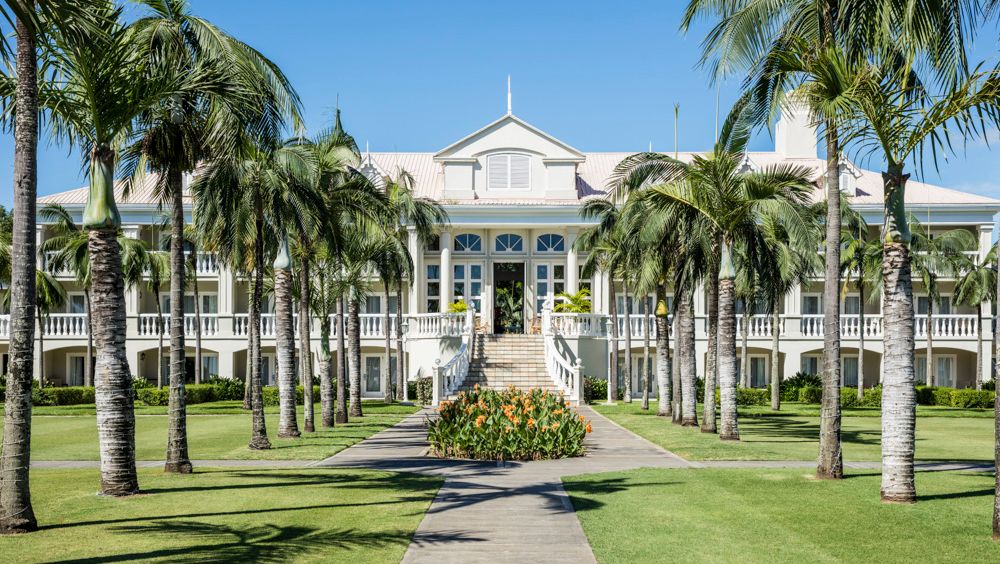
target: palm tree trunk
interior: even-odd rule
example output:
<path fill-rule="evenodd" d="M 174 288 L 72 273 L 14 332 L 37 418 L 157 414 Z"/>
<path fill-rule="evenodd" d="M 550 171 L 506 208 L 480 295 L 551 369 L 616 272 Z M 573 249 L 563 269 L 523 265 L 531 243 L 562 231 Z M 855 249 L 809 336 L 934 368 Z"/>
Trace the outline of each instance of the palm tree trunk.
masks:
<path fill-rule="evenodd" d="M 660 283 L 657 287 L 657 304 L 655 313 L 656 317 L 657 331 L 656 353 L 658 394 L 658 403 L 657 416 L 672 416 L 671 396 L 672 376 L 671 356 L 669 344 L 670 334 L 669 311 L 666 299 L 666 287 Z"/>
<path fill-rule="evenodd" d="M 994 412 L 994 428 L 995 432 L 994 451 L 994 466 L 995 480 L 994 503 L 992 523 L 992 538 L 1000 541 L 1000 393 L 995 393 Z M 993 334 L 993 342 L 995 351 L 994 364 L 996 373 L 1000 376 L 1000 276 L 996 276 L 996 293 L 994 299 L 994 307 L 996 311 L 995 323 Z M 997 252 L 997 271 L 1000 272 L 1000 252 Z"/>
<path fill-rule="evenodd" d="M 650 372 L 649 368 L 650 358 L 650 341 L 649 337 L 650 329 L 649 317 L 646 305 L 647 299 L 645 295 L 641 299 L 640 310 L 642 320 L 643 336 L 643 362 L 642 369 L 640 373 L 640 380 L 642 388 L 642 403 L 641 410 L 649 410 L 650 380 Z"/>
<path fill-rule="evenodd" d="M 406 391 L 408 374 L 408 366 L 404 349 L 403 321 L 402 304 L 402 284 L 398 284 L 396 288 L 397 303 L 396 318 L 396 331 L 397 371 L 397 396 L 400 401 L 407 401 L 408 399 Z"/>
<path fill-rule="evenodd" d="M 707 294 L 706 298 L 707 320 L 707 329 L 708 335 L 707 344 L 708 350 L 705 375 L 705 384 L 703 412 L 701 427 L 702 432 L 711 433 L 717 433 L 715 393 L 718 379 L 718 313 L 719 287 L 718 268 L 716 263 L 709 271 L 707 278 Z"/>
<path fill-rule="evenodd" d="M 780 381 L 781 379 L 779 369 L 780 356 L 779 354 L 780 316 L 777 302 L 772 307 L 772 322 L 771 326 L 772 340 L 771 362 L 770 371 L 771 403 L 771 408 L 776 411 L 780 410 Z"/>
<path fill-rule="evenodd" d="M 630 295 L 627 282 L 624 285 L 624 333 L 625 347 L 624 370 L 624 380 L 623 401 L 626 403 L 632 403 L 632 351 L 631 308 L 629 302 Z"/>
<path fill-rule="evenodd" d="M 261 308 L 264 280 L 264 232 L 261 206 L 258 200 L 254 257 L 254 277 L 250 308 L 249 323 L 251 345 L 250 350 L 249 394 L 252 413 L 252 434 L 248 447 L 255 450 L 264 450 L 272 448 L 267 435 L 262 393 L 261 327 Z"/>
<path fill-rule="evenodd" d="M 39 343 L 39 356 L 38 360 L 39 364 L 39 388 L 41 389 L 45 387 L 44 341 L 45 329 L 43 316 L 40 309 L 36 307 L 36 312 L 38 319 L 38 327 L 39 331 L 38 335 Z"/>
<path fill-rule="evenodd" d="M 181 174 L 171 169 L 168 173 L 172 200 L 170 260 L 171 264 L 170 293 L 171 298 L 170 327 L 170 375 L 168 436 L 165 472 L 192 473 L 192 465 L 189 458 L 186 425 L 185 323 L 184 296 L 185 271 L 183 190 Z"/>
<path fill-rule="evenodd" d="M 857 398 L 859 402 L 863 399 L 864 393 L 864 373 L 865 339 L 864 284 L 859 282 L 858 286 L 859 292 L 859 350 L 858 363 Z"/>
<path fill-rule="evenodd" d="M 980 309 L 977 313 L 977 340 L 978 338 L 976 356 L 976 378 L 975 387 L 977 391 L 982 390 L 982 379 L 983 373 L 981 360 L 982 358 L 984 341 L 982 333 L 982 314 Z"/>
<path fill-rule="evenodd" d="M 299 324 L 300 366 L 304 400 L 304 417 L 303 428 L 305 432 L 315 432 L 314 418 L 313 373 L 311 343 L 311 324 L 312 320 L 310 304 L 311 296 L 311 282 L 309 261 L 305 258 L 301 261 L 299 281 Z"/>
<path fill-rule="evenodd" d="M 933 299 L 928 291 L 928 304 L 926 316 L 926 332 L 925 383 L 928 386 L 936 386 L 936 380 L 933 371 L 933 328 L 932 323 Z"/>
<path fill-rule="evenodd" d="M 292 308 L 292 272 L 286 268 L 280 268 L 276 266 L 274 274 L 275 322 L 279 395 L 279 438 L 292 438 L 300 436 L 296 415 L 296 393 L 294 327 Z"/>
<path fill-rule="evenodd" d="M 749 326 L 751 318 L 750 311 L 750 304 L 744 300 L 744 312 L 742 316 L 741 331 L 741 352 L 740 375 L 740 386 L 746 388 L 751 387 L 749 363 L 748 338 L 749 334 Z"/>
<path fill-rule="evenodd" d="M 672 403 L 672 423 L 680 425 L 682 419 L 682 404 L 683 400 L 682 369 L 684 350 L 684 335 L 680 328 L 681 323 L 679 305 L 675 305 L 675 312 L 672 329 L 675 334 L 675 348 L 672 363 L 672 388 L 673 392 Z M 679 295 L 675 293 L 675 304 L 678 304 Z"/>
<path fill-rule="evenodd" d="M 392 391 L 391 360 L 391 344 L 392 338 L 390 330 L 391 316 L 388 305 L 389 304 L 390 292 L 388 283 L 386 283 L 384 288 L 385 308 L 383 319 L 384 329 L 384 364 L 383 389 L 384 403 L 392 403 L 393 397 Z"/>
<path fill-rule="evenodd" d="M 361 402 L 361 361 L 359 315 L 359 301 L 354 295 L 348 301 L 347 326 L 346 330 L 347 336 L 349 376 L 350 386 L 350 417 L 363 417 Z"/>
<path fill-rule="evenodd" d="M 252 334 L 252 330 L 250 330 L 247 342 L 248 343 L 245 367 L 243 410 L 248 411 L 252 409 L 252 403 L 251 399 L 252 393 L 253 357 L 252 352 L 256 346 Z M 248 315 L 248 322 L 252 318 Z"/>
<path fill-rule="evenodd" d="M 337 299 L 336 316 L 337 347 L 336 368 L 336 402 L 335 421 L 340 424 L 348 422 L 347 387 L 346 383 L 347 375 L 347 361 L 345 347 L 346 322 L 345 317 L 345 298 L 342 296 Z"/>
<path fill-rule="evenodd" d="M 101 462 L 101 492 L 106 495 L 123 496 L 138 493 L 139 486 L 135 462 L 135 420 L 132 384 L 125 348 L 126 319 L 124 287 L 120 251 L 115 228 L 91 229 L 88 242 L 91 266 L 94 318 L 94 337 L 97 360 L 95 374 L 95 398 Z M 106 175 L 110 183 L 112 166 L 107 166 Z"/>
<path fill-rule="evenodd" d="M 610 295 L 609 308 L 609 312 L 611 320 L 611 355 L 608 386 L 609 402 L 613 402 L 617 400 L 618 394 L 617 384 L 619 375 L 618 360 L 618 345 L 619 341 L 618 326 L 618 318 L 616 298 L 616 291 L 614 279 L 614 275 L 609 273 L 609 289 Z"/>
<path fill-rule="evenodd" d="M 202 323 L 201 308 L 197 270 L 197 265 L 192 280 L 195 321 L 195 350 L 194 383 L 201 384 L 203 380 L 203 372 Z M 191 251 L 196 254 L 196 248 Z"/>
<path fill-rule="evenodd" d="M 719 286 L 718 335 L 718 362 L 720 397 L 720 413 L 721 417 L 719 435 L 721 440 L 740 440 L 736 400 L 737 386 L 735 332 L 735 273 L 732 263 L 729 242 L 724 242 L 722 246 Z"/>
<path fill-rule="evenodd" d="M 91 387 L 94 385 L 93 380 L 93 365 L 94 361 L 93 350 L 93 337 L 91 297 L 90 291 L 88 286 L 84 293 L 86 306 L 87 320 L 87 336 L 86 355 L 84 371 L 84 386 Z"/>
<path fill-rule="evenodd" d="M 885 312 L 882 411 L 882 468 L 881 499 L 886 502 L 913 503 L 916 498 L 913 466 L 916 399 L 914 385 L 914 319 L 911 276 L 910 241 L 903 203 L 906 178 L 900 166 L 889 166 L 889 172 L 883 175 L 886 191 L 886 217 L 883 236 L 883 269 Z"/>
<path fill-rule="evenodd" d="M 682 417 L 681 422 L 682 426 L 698 426 L 697 413 L 697 407 L 696 380 L 697 376 L 694 327 L 693 293 L 690 289 L 686 289 L 681 292 L 678 313 L 682 343 L 678 351 L 681 357 Z"/>
<path fill-rule="evenodd" d="M 826 177 L 826 198 L 827 202 L 824 292 L 824 364 L 820 435 L 820 448 L 817 469 L 817 477 L 827 479 L 839 479 L 843 477 L 843 467 L 841 441 L 840 380 L 840 308 L 839 301 L 840 279 L 840 234 L 842 222 L 841 218 L 839 177 L 840 157 L 838 130 L 834 122 L 827 122 L 826 127 L 827 164 Z"/>
<path fill-rule="evenodd" d="M 321 414 L 321 425 L 326 428 L 334 427 L 334 388 L 332 380 L 332 374 L 330 345 L 331 321 L 328 315 L 324 315 L 321 320 L 320 331 L 320 356 L 319 367 Z M 322 292 L 328 291 L 324 280 L 322 280 Z M 323 309 L 328 312 L 328 308 Z"/>
<path fill-rule="evenodd" d="M 31 422 L 31 395 L 34 365 L 35 287 L 38 100 L 37 95 L 37 60 L 34 31 L 20 17 L 16 23 L 17 48 L 16 61 L 17 86 L 15 95 L 17 111 L 15 117 L 14 194 L 14 226 L 12 240 L 12 273 L 10 287 L 10 333 L 9 346 L 10 364 L 6 387 L 2 452 L 0 459 L 0 533 L 22 533 L 37 530 L 37 523 L 31 501 L 29 483 Z M 34 1 L 21 1 L 22 9 L 34 11 Z"/>

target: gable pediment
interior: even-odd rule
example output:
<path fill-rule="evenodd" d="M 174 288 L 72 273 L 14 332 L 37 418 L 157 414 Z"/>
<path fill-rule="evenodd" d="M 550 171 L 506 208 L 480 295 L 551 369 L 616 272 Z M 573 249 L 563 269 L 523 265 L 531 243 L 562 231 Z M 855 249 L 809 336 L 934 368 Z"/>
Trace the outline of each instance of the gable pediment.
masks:
<path fill-rule="evenodd" d="M 436 161 L 446 162 L 476 159 L 488 153 L 500 151 L 518 151 L 533 153 L 546 160 L 558 160 L 574 162 L 581 162 L 586 158 L 580 151 L 518 118 L 512 114 L 508 114 L 443 149 L 433 156 Z"/>

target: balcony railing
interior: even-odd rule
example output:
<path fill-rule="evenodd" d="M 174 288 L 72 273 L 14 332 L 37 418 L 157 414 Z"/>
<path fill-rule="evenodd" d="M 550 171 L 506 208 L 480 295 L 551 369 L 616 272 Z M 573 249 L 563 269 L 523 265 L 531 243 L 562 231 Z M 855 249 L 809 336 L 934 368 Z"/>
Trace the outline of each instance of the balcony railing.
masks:
<path fill-rule="evenodd" d="M 157 314 L 140 314 L 138 318 L 138 335 L 143 336 L 157 336 L 161 326 L 157 322 Z M 219 322 L 217 314 L 200 314 L 201 336 L 213 336 L 219 333 Z M 198 325 L 198 317 L 194 314 L 184 314 L 184 329 L 186 337 L 195 337 Z M 170 324 L 171 316 L 167 314 L 162 314 L 162 335 L 170 335 Z"/>
<path fill-rule="evenodd" d="M 746 318 L 742 315 L 736 315 L 736 334 L 738 338 L 742 338 L 744 321 L 748 319 L 747 329 L 749 338 L 764 338 L 771 337 L 774 323 L 773 315 L 767 314 L 755 314 Z M 783 319 L 779 318 L 778 327 L 779 335 L 784 334 L 783 325 Z"/>
<path fill-rule="evenodd" d="M 218 274 L 219 270 L 219 264 L 215 253 L 198 251 L 194 258 L 195 269 L 198 276 L 209 276 Z M 186 252 L 185 255 L 190 260 L 190 252 Z"/>
<path fill-rule="evenodd" d="M 977 315 L 963 315 L 933 314 L 930 320 L 933 338 L 950 339 L 960 339 L 973 338 L 977 336 Z M 917 315 L 915 319 L 916 323 L 916 338 L 927 338 L 928 321 L 926 315 Z"/>
<path fill-rule="evenodd" d="M 883 331 L 882 314 L 865 314 L 863 328 L 860 316 L 856 314 L 840 314 L 840 334 L 842 338 L 860 338 L 863 329 L 865 338 L 878 338 L 882 336 Z M 800 329 L 803 337 L 824 337 L 824 314 L 808 314 L 800 316 Z"/>

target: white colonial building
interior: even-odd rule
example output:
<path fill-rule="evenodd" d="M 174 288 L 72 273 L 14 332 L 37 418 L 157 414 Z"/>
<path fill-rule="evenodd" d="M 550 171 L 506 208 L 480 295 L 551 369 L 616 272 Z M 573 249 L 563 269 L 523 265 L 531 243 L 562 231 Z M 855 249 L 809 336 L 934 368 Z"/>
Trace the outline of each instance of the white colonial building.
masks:
<path fill-rule="evenodd" d="M 362 309 L 364 392 L 378 397 L 385 331 L 403 331 L 410 379 L 433 374 L 439 361 L 445 378 L 463 378 L 470 362 L 465 348 L 472 326 L 462 314 L 442 314 L 453 300 L 464 299 L 479 311 L 474 326 L 479 333 L 511 331 L 545 335 L 545 370 L 571 394 L 577 395 L 579 375 L 607 377 L 611 347 L 625 348 L 609 340 L 609 282 L 604 274 L 588 279 L 581 275 L 582 258 L 574 248 L 575 238 L 589 224 L 578 215 L 583 200 L 603 196 L 611 170 L 630 152 L 586 153 L 508 114 L 435 153 L 366 153 L 360 169 L 378 182 L 404 168 L 415 177 L 418 194 L 441 201 L 451 218 L 435 244 L 423 249 L 412 231 L 409 243 L 417 273 L 403 305 L 374 292 Z M 924 371 L 925 333 L 932 332 L 934 365 L 940 385 L 973 386 L 978 346 L 985 376 L 991 377 L 991 313 L 988 305 L 962 308 L 953 303 L 953 279 L 941 283 L 942 302 L 928 324 L 922 314 L 928 306 L 925 291 L 916 281 L 918 377 Z M 242 378 L 247 371 L 248 284 L 204 252 L 197 257 L 205 374 Z M 778 373 L 787 378 L 800 371 L 818 373 L 823 348 L 822 281 L 818 278 L 786 295 L 777 328 L 768 316 L 749 317 L 749 369 L 752 385 L 761 386 L 770 372 L 771 331 L 781 331 Z M 908 184 L 907 205 L 933 232 L 956 228 L 967 229 L 979 239 L 978 255 L 983 255 L 991 243 L 998 200 L 913 181 Z M 66 312 L 52 314 L 44 323 L 45 378 L 57 385 L 82 383 L 87 327 L 83 292 L 68 272 L 54 272 L 69 290 Z M 883 346 L 880 303 L 860 303 L 856 294 L 845 295 L 841 325 L 844 385 L 856 384 L 859 335 L 865 334 L 865 384 L 878 383 Z M 155 381 L 157 364 L 156 300 L 169 312 L 167 286 L 158 296 L 141 286 L 127 294 L 129 360 L 134 373 Z M 818 179 L 825 164 L 817 155 L 816 133 L 803 113 L 789 113 L 778 122 L 775 151 L 749 153 L 746 165 L 754 168 L 784 160 L 813 169 Z M 883 212 L 881 175 L 844 162 L 840 181 L 853 206 L 863 214 L 874 233 L 879 229 Z M 119 205 L 126 233 L 154 245 L 159 242 L 163 215 L 149 190 L 137 190 Z M 560 292 L 572 292 L 590 287 L 594 314 L 543 314 L 544 305 Z M 641 364 L 642 334 L 656 325 L 640 317 L 631 299 L 632 366 Z M 41 197 L 38 204 L 59 203 L 79 217 L 85 204 L 86 188 Z M 704 292 L 698 292 L 695 303 L 699 373 L 703 368 L 707 342 Z M 275 368 L 273 316 L 265 315 L 263 324 L 265 373 L 270 381 Z M 385 326 L 381 313 L 403 306 L 405 327 Z M 189 313 L 188 336 L 193 336 L 196 319 Z M 441 385 L 444 393 L 459 385 L 451 379 Z M 45 224 L 38 225 L 39 242 L 48 235 Z M 983 317 L 984 336 L 977 335 L 978 316 Z M 0 320 L 0 335 L 6 336 L 10 324 Z M 863 327 L 858 323 L 861 307 L 866 314 Z M 617 295 L 619 313 L 627 302 Z M 188 339 L 189 353 L 193 358 L 193 339 Z"/>

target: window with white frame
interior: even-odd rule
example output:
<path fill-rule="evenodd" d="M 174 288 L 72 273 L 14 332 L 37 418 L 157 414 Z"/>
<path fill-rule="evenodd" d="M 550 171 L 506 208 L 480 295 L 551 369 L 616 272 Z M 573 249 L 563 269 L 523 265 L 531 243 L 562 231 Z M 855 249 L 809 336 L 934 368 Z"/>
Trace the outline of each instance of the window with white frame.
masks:
<path fill-rule="evenodd" d="M 382 313 L 381 303 L 381 296 L 371 295 L 365 297 L 364 304 L 363 312 L 366 314 L 378 314 Z"/>
<path fill-rule="evenodd" d="M 937 301 L 934 302 L 933 313 L 944 315 L 948 315 L 951 314 L 951 296 L 945 295 L 941 295 Z M 917 296 L 916 311 L 916 315 L 926 315 L 930 304 L 928 296 Z"/>
<path fill-rule="evenodd" d="M 536 312 L 541 312 L 546 301 L 565 291 L 565 265 L 560 263 L 537 263 L 535 268 L 536 280 L 535 292 L 536 306 Z"/>
<path fill-rule="evenodd" d="M 766 386 L 767 382 L 767 370 L 768 358 L 764 355 L 749 355 L 750 381 L 750 387 L 755 388 L 762 388 Z M 742 358 L 736 358 L 738 381 L 742 380 Z"/>
<path fill-rule="evenodd" d="M 199 297 L 201 304 L 201 314 L 218 314 L 218 298 L 216 293 L 199 293 Z M 184 297 L 184 310 L 186 314 L 193 314 L 195 310 L 194 294 L 186 294 Z M 170 293 L 161 293 L 160 299 L 162 311 L 169 315 L 171 306 Z M 273 311 L 262 301 L 262 313 L 267 313 Z"/>
<path fill-rule="evenodd" d="M 75 314 L 82 314 L 86 313 L 86 299 L 85 294 L 81 293 L 68 293 L 66 304 L 68 313 Z"/>
<path fill-rule="evenodd" d="M 488 190 L 528 190 L 530 186 L 530 156 L 522 154 L 509 153 L 505 154 L 498 154 L 489 156 L 487 162 Z"/>
<path fill-rule="evenodd" d="M 845 356 L 847 355 L 841 357 L 841 367 L 842 385 L 848 387 L 857 387 L 859 375 L 859 365 L 857 356 Z"/>
<path fill-rule="evenodd" d="M 477 311 L 481 311 L 481 297 L 482 291 L 483 269 L 481 263 L 458 263 L 453 265 L 453 301 L 463 300 L 468 304 L 473 305 Z"/>
<path fill-rule="evenodd" d="M 844 298 L 843 305 L 843 313 L 847 315 L 859 315 L 861 308 L 860 297 L 857 295 L 849 295 Z"/>
<path fill-rule="evenodd" d="M 84 384 L 85 370 L 85 355 L 81 354 L 71 354 L 67 356 L 67 386 L 81 386 Z"/>
<path fill-rule="evenodd" d="M 808 294 L 802 296 L 802 314 L 807 315 L 819 315 L 823 313 L 822 295 L 818 294 Z"/>
<path fill-rule="evenodd" d="M 498 235 L 495 240 L 495 252 L 500 253 L 518 253 L 523 252 L 524 248 L 523 243 L 523 237 L 520 235 L 510 233 Z"/>
<path fill-rule="evenodd" d="M 944 387 L 955 387 L 956 355 L 939 354 L 935 354 L 932 358 L 932 364 L 935 378 L 934 385 Z M 927 382 L 926 354 L 915 356 L 915 380 L 919 386 Z"/>
<path fill-rule="evenodd" d="M 537 237 L 536 242 L 536 252 L 542 253 L 553 252 L 565 252 L 565 239 L 562 235 L 556 234 L 542 234 Z"/>
<path fill-rule="evenodd" d="M 802 356 L 800 363 L 800 372 L 812 375 L 817 375 L 821 373 L 821 360 L 820 356 L 814 355 L 810 355 L 806 356 Z"/>
<path fill-rule="evenodd" d="M 465 233 L 455 236 L 454 247 L 455 252 L 482 252 L 482 239 L 480 235 L 469 233 Z"/>
<path fill-rule="evenodd" d="M 426 264 L 426 309 L 428 313 L 436 313 L 441 311 L 440 304 L 440 296 L 441 292 L 440 285 L 440 265 L 436 264 Z"/>
<path fill-rule="evenodd" d="M 580 291 L 585 289 L 592 293 L 593 289 L 593 279 L 584 276 L 584 268 L 582 265 L 578 267 L 578 286 Z"/>
<path fill-rule="evenodd" d="M 630 295 L 626 297 L 624 294 L 617 294 L 616 301 L 617 311 L 619 315 L 624 314 L 627 303 L 629 315 L 639 315 L 642 311 L 644 305 L 645 313 L 652 315 L 655 311 L 655 306 L 656 302 L 654 293 L 647 295 L 644 299 L 639 296 Z M 667 299 L 668 308 L 672 306 L 672 296 L 668 296 Z"/>

